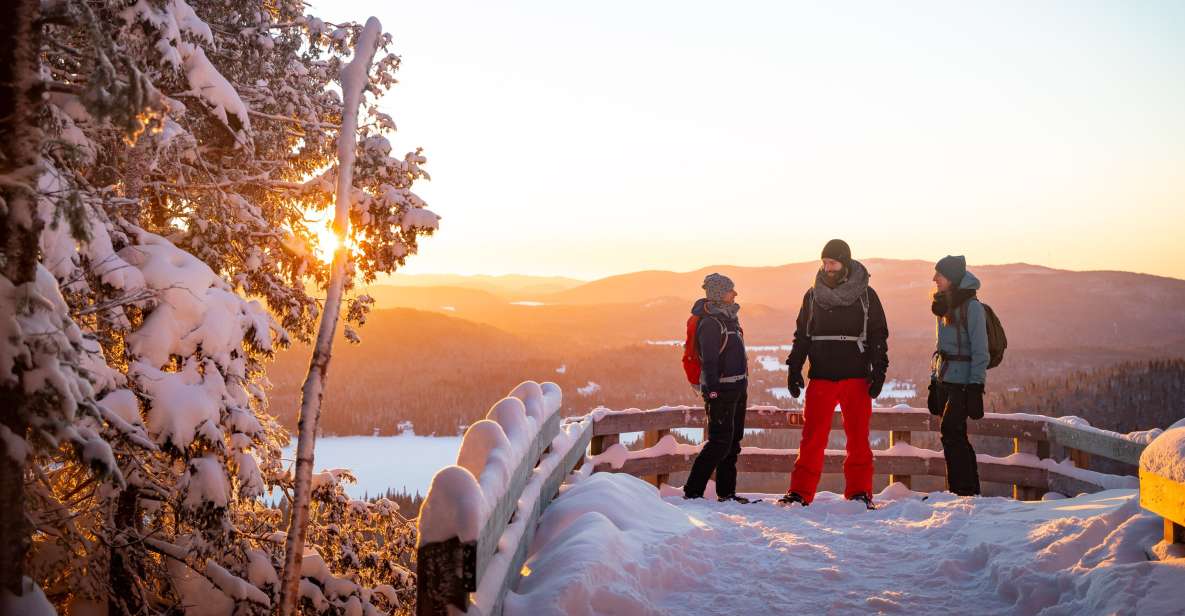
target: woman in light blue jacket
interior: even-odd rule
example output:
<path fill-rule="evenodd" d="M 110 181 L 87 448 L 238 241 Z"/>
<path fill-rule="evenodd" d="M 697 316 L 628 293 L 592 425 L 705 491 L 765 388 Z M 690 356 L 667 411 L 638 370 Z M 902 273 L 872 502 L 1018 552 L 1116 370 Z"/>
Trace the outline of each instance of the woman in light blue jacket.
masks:
<path fill-rule="evenodd" d="M 980 494 L 976 455 L 967 435 L 967 419 L 983 418 L 983 394 L 989 360 L 988 338 L 985 309 L 976 297 L 981 282 L 967 270 L 964 256 L 946 256 L 936 264 L 934 279 L 937 288 L 931 309 L 938 319 L 936 333 L 937 345 L 928 401 L 929 412 L 941 416 L 941 440 L 947 467 L 948 486 L 952 493 L 968 496 Z"/>

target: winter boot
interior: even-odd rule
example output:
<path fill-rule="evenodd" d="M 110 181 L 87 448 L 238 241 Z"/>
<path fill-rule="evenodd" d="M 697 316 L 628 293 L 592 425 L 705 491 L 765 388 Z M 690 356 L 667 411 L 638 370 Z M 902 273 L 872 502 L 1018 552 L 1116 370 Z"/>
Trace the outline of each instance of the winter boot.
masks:
<path fill-rule="evenodd" d="M 855 501 L 859 501 L 865 504 L 866 508 L 869 510 L 875 510 L 876 508 L 872 501 L 871 497 L 868 493 L 862 492 L 852 496 L 848 498 L 848 500 Z"/>
<path fill-rule="evenodd" d="M 804 507 L 809 506 L 809 505 L 802 496 L 794 492 L 789 492 L 777 500 L 777 504 L 783 506 L 790 506 L 794 504 L 798 504 Z"/>
<path fill-rule="evenodd" d="M 725 496 L 718 498 L 718 502 L 734 501 L 741 504 L 748 504 L 752 502 L 750 499 L 735 494 L 731 495 Z"/>

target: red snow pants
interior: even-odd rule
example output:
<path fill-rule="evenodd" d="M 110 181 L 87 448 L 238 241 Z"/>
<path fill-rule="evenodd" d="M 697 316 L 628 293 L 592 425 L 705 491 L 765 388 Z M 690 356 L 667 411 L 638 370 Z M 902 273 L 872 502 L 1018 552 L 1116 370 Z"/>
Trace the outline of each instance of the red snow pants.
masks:
<path fill-rule="evenodd" d="M 799 494 L 808 504 L 813 501 L 823 468 L 824 454 L 828 440 L 834 411 L 838 403 L 841 410 L 846 441 L 846 455 L 844 464 L 845 486 L 844 495 L 848 498 L 860 493 L 872 494 L 873 458 L 869 442 L 869 436 L 872 402 L 868 392 L 869 385 L 866 378 L 836 380 L 810 379 L 806 392 L 802 440 L 791 478 L 790 491 Z"/>

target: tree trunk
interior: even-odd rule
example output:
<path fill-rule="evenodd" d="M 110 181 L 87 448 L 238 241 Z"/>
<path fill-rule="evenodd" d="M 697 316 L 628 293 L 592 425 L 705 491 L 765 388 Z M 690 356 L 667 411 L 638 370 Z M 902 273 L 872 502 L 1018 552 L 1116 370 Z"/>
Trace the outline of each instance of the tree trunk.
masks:
<path fill-rule="evenodd" d="M 36 192 L 41 133 L 37 125 L 38 97 L 41 88 L 37 87 L 39 31 L 35 26 L 39 8 L 39 0 L 10 0 L 0 25 L 0 177 L 6 178 L 0 185 L 0 272 L 15 288 L 35 280 L 39 255 L 38 240 L 42 224 L 37 214 Z M 24 494 L 25 452 L 11 450 L 9 440 L 23 440 L 28 433 L 27 400 L 16 375 L 0 375 L 0 422 L 12 435 L 0 441 L 0 588 L 18 596 L 22 593 L 25 559 L 31 540 L 31 527 L 26 515 Z M 13 344 L 8 339 L 0 344 Z"/>
<path fill-rule="evenodd" d="M 111 590 L 108 600 L 108 614 L 138 614 L 143 612 L 140 590 L 137 586 L 137 580 L 145 578 L 137 547 L 126 547 L 139 533 L 139 488 L 130 486 L 118 495 L 114 520 L 114 525 L 117 530 L 116 539 L 122 545 L 111 547 L 108 576 Z"/>
<path fill-rule="evenodd" d="M 345 241 L 348 229 L 356 142 L 357 116 L 372 59 L 378 45 L 381 26 L 376 18 L 371 16 L 357 42 L 353 59 L 342 68 L 343 117 L 338 142 L 338 181 L 333 228 L 338 239 L 327 296 L 308 373 L 302 388 L 302 401 L 298 427 L 299 431 L 294 483 L 294 497 L 286 541 L 286 553 L 280 588 L 280 616 L 291 616 L 295 611 L 299 594 L 300 569 L 303 555 L 307 526 L 316 433 L 335 331 L 340 314 L 340 307 L 349 257 L 349 250 Z"/>

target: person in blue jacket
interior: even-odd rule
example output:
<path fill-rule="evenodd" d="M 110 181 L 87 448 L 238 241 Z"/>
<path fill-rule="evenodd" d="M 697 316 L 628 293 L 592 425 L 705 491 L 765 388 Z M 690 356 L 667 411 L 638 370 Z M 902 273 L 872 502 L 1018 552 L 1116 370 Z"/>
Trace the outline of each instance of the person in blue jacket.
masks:
<path fill-rule="evenodd" d="M 984 411 L 983 397 L 989 358 L 988 336 L 985 309 L 977 298 L 980 282 L 967 268 L 964 256 L 947 256 L 937 262 L 933 279 L 936 287 L 931 310 L 937 317 L 936 337 L 937 341 L 928 407 L 931 413 L 941 416 L 941 440 L 946 463 L 949 490 L 957 495 L 972 496 L 980 493 L 976 454 L 967 436 L 967 419 L 982 419 Z"/>
<path fill-rule="evenodd" d="M 713 273 L 706 277 L 703 284 L 706 297 L 697 301 L 691 311 L 700 317 L 696 332 L 697 343 L 701 364 L 700 384 L 708 419 L 707 440 L 694 462 L 684 488 L 684 498 L 701 498 L 711 475 L 716 474 L 716 492 L 719 500 L 749 501 L 736 495 L 737 458 L 741 450 L 747 404 L 747 357 L 738 316 L 740 306 L 736 302 L 737 293 L 733 281 L 724 275 Z"/>

